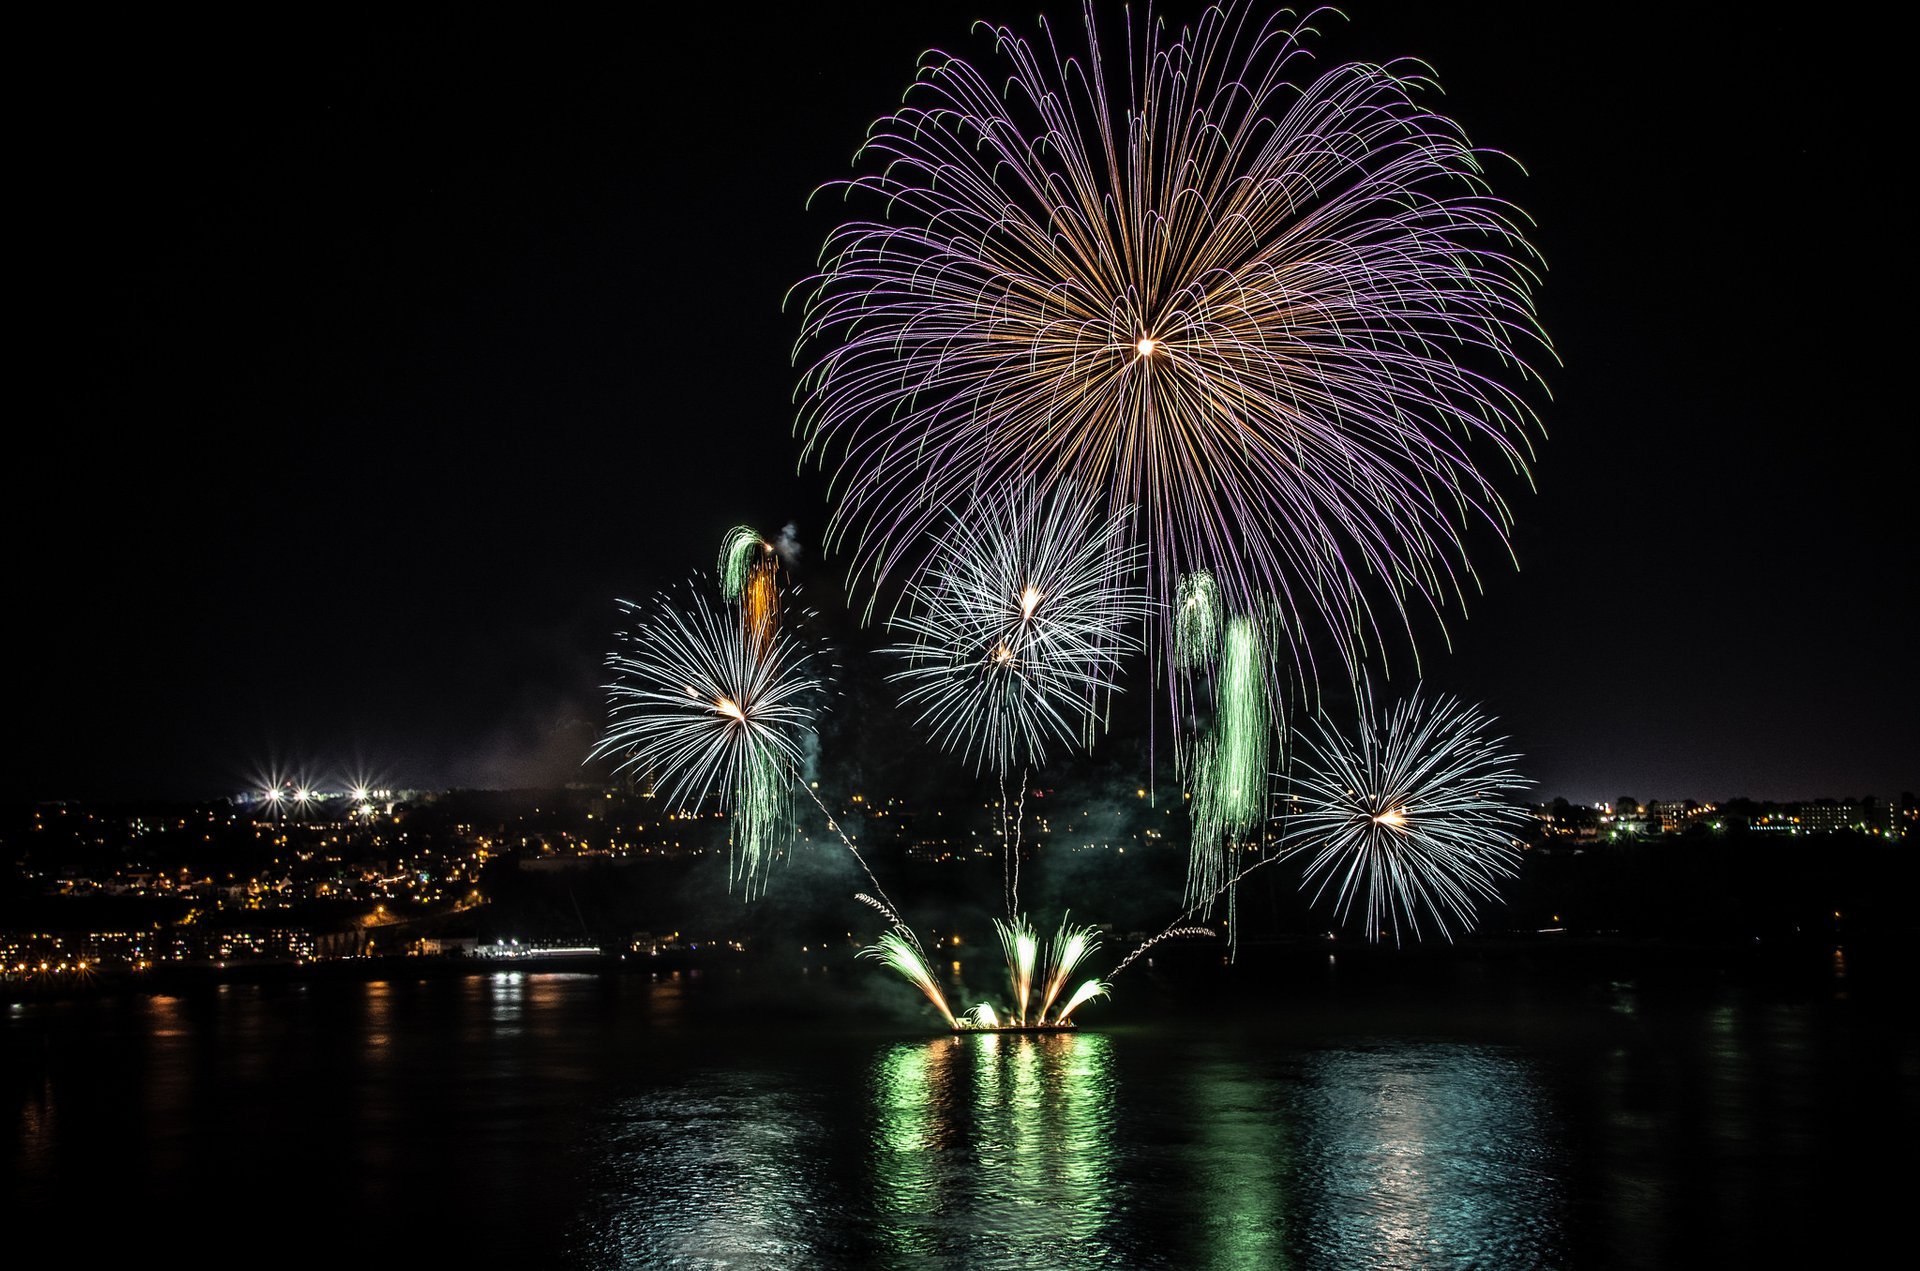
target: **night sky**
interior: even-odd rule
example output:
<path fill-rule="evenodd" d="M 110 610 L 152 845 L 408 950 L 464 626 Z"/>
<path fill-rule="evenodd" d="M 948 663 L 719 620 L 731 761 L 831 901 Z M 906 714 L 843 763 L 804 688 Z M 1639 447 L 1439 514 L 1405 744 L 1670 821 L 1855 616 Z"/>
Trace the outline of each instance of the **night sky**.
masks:
<path fill-rule="evenodd" d="M 923 48 L 986 52 L 972 17 L 1031 24 L 1026 4 L 791 6 L 769 22 L 720 4 L 608 18 L 282 7 L 246 18 L 70 7 L 15 41 L 26 75 L 13 188 L 25 284 L 5 522 L 17 565 L 7 798 L 195 796 L 239 790 L 270 770 L 416 786 L 517 786 L 576 780 L 602 715 L 600 663 L 619 621 L 615 597 L 640 597 L 710 564 L 726 526 L 797 527 L 810 599 L 830 606 L 842 575 L 817 549 L 825 481 L 795 467 L 791 287 L 808 273 L 836 209 L 804 206 L 813 187 L 844 173 L 868 122 L 895 105 Z M 1519 572 L 1478 544 L 1487 594 L 1423 647 L 1428 683 L 1485 703 L 1548 798 L 1892 795 L 1916 787 L 1912 406 L 1894 415 L 1895 297 L 1910 274 L 1884 57 L 1892 36 L 1855 14 L 1701 15 L 1356 0 L 1315 45 L 1322 59 L 1425 57 L 1475 143 L 1511 152 L 1527 169 L 1494 172 L 1497 190 L 1532 213 L 1549 267 L 1541 308 L 1559 351 L 1533 492 L 1512 488 Z"/>

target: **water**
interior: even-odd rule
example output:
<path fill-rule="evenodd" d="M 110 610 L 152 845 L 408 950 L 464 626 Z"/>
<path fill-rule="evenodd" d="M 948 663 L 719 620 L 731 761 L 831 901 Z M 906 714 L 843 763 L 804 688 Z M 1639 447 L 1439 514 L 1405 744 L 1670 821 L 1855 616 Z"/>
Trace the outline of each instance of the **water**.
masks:
<path fill-rule="evenodd" d="M 1211 991 L 1142 975 L 1069 1035 L 948 1037 L 869 969 L 768 983 L 738 976 L 499 975 L 398 981 L 226 986 L 187 996 L 10 1005 L 4 1012 L 7 1220 L 66 1233 L 95 1259 L 171 1247 L 231 1266 L 298 1251 L 306 1259 L 412 1254 L 483 1266 L 1118 1268 L 1606 1267 L 1826 1261 L 1892 1226 L 1900 1175 L 1875 1162 L 1882 1146 L 1911 1135 L 1920 1059 L 1901 993 L 1863 996 L 1841 979 L 1751 984 L 1708 971 L 1618 979 L 1522 964 L 1461 962 L 1368 975 L 1317 964 Z"/>

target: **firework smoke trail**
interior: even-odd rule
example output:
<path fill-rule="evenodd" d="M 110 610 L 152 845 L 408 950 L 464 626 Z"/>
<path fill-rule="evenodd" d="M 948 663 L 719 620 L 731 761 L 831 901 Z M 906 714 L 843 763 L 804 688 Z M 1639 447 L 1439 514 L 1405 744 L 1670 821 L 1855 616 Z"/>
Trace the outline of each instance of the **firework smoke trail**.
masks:
<path fill-rule="evenodd" d="M 1038 948 L 1038 937 L 1023 914 L 1006 921 L 995 919 L 994 924 L 1008 962 L 1010 983 L 1014 998 L 1013 1017 L 1019 1026 L 1025 1027 Z"/>
<path fill-rule="evenodd" d="M 1212 732 L 1196 747 L 1187 901 L 1226 891 L 1232 871 L 1232 849 L 1237 839 L 1264 820 L 1272 729 L 1271 701 L 1264 625 L 1256 618 L 1238 614 L 1227 622 L 1215 685 L 1215 709 Z"/>
<path fill-rule="evenodd" d="M 1474 921 L 1477 899 L 1497 899 L 1497 880 L 1515 876 L 1518 854 L 1512 843 L 1526 813 L 1507 795 L 1529 787 L 1486 716 L 1448 696 L 1423 702 L 1419 689 L 1384 716 L 1375 712 L 1370 686 L 1361 683 L 1358 734 L 1350 738 L 1320 719 L 1304 734 L 1291 791 L 1294 807 L 1281 838 L 1283 851 L 1313 851 L 1303 871 L 1302 887 L 1319 878 L 1315 902 L 1338 880 L 1335 905 L 1343 923 L 1363 896 L 1369 940 L 1378 940 L 1388 925 L 1398 945 L 1404 929 L 1418 940 L 1422 914 L 1428 915 L 1443 937 L 1452 940 L 1450 920 L 1466 928 Z"/>
<path fill-rule="evenodd" d="M 682 811 L 714 793 L 732 822 L 729 886 L 739 886 L 750 899 L 764 887 L 766 869 L 774 854 L 791 839 L 794 823 L 791 793 L 814 720 L 808 700 L 819 686 L 809 667 L 810 654 L 777 634 L 763 645 L 751 639 L 731 613 L 719 612 L 694 588 L 684 612 L 663 595 L 651 613 L 624 601 L 621 607 L 641 619 L 606 663 L 617 678 L 608 685 L 610 724 L 592 756 L 621 756 L 614 771 L 649 774 L 667 810 Z"/>
<path fill-rule="evenodd" d="M 1137 572 L 1140 555 L 1122 543 L 1123 521 L 1098 516 L 1093 504 L 1066 487 L 1045 498 L 1026 488 L 978 494 L 951 522 L 938 549 L 906 586 L 903 609 L 887 621 L 888 630 L 907 639 L 884 650 L 906 663 L 888 679 L 903 686 L 902 701 L 939 745 L 1005 777 L 1016 764 L 1043 765 L 1049 743 L 1091 745 L 1103 699 L 1116 690 L 1112 683 L 1124 655 L 1140 648 L 1132 630 L 1150 613 L 1145 594 L 1129 577 Z"/>
<path fill-rule="evenodd" d="M 1539 265 L 1521 211 L 1494 196 L 1461 127 L 1421 103 L 1435 87 L 1419 62 L 1337 65 L 1306 80 L 1308 27 L 1229 1 L 1178 31 L 1148 10 L 1103 41 L 1088 3 L 1081 33 L 1042 23 L 1036 42 L 1000 26 L 981 64 L 930 52 L 899 110 L 871 127 L 852 178 L 827 186 L 864 209 L 829 234 L 816 275 L 802 284 L 798 431 L 806 456 L 832 468 L 837 501 L 826 543 L 851 554 L 854 585 L 874 587 L 917 566 L 921 541 L 977 488 L 1076 485 L 1145 549 L 1148 588 L 1162 619 L 1178 612 L 1177 579 L 1206 570 L 1233 613 L 1279 605 L 1277 626 L 1304 670 L 1311 661 L 1309 631 L 1324 631 L 1351 672 L 1388 627 L 1411 631 L 1414 610 L 1443 611 L 1480 586 L 1465 541 L 1482 524 L 1505 541 L 1512 518 L 1493 477 L 1524 478 L 1538 420 L 1522 393 L 1552 350 L 1535 317 Z M 1177 631 L 1162 632 L 1165 665 L 1177 665 Z M 1184 715 L 1178 676 L 1168 676 L 1176 719 Z M 1250 534 L 1272 548 L 1244 551 Z"/>
<path fill-rule="evenodd" d="M 959 1025 L 936 981 L 919 950 L 892 930 L 882 933 L 874 945 L 862 948 L 857 956 L 872 957 L 893 968 L 918 987 L 936 1007 L 947 1021 L 949 1027 L 957 1029 Z"/>
<path fill-rule="evenodd" d="M 1093 926 L 1073 926 L 1068 921 L 1068 915 L 1063 913 L 1060 927 L 1049 948 L 1048 967 L 1042 1001 L 1036 1017 L 1037 1022 L 1045 1024 L 1047 1013 L 1071 976 L 1086 957 L 1100 947 Z M 1063 1010 L 1055 1022 L 1063 1022 L 1070 1005 Z"/>

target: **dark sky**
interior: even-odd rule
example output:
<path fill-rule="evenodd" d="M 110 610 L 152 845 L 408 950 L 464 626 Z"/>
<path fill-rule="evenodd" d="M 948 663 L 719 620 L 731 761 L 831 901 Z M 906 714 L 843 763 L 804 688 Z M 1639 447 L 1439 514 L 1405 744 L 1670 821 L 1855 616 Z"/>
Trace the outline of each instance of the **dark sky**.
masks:
<path fill-rule="evenodd" d="M 662 17 L 278 8 L 249 18 L 72 7 L 16 40 L 25 72 L 11 186 L 25 283 L 6 523 L 15 556 L 12 763 L 0 795 L 35 798 L 223 794 L 272 769 L 335 777 L 357 770 L 403 785 L 520 785 L 574 778 L 601 715 L 599 662 L 618 620 L 613 604 L 708 566 L 727 525 L 794 523 L 814 543 L 826 509 L 820 478 L 795 472 L 789 287 L 808 272 L 833 211 L 803 206 L 811 188 L 844 172 L 867 123 L 896 104 L 923 47 L 984 51 L 971 17 L 1031 23 L 1027 3 L 790 7 L 769 21 L 717 4 Z M 1515 491 L 1517 574 L 1481 545 L 1487 595 L 1424 650 L 1429 683 L 1487 704 L 1548 796 L 1796 798 L 1916 788 L 1912 406 L 1893 413 L 1894 298 L 1910 291 L 1885 58 L 1893 36 L 1859 16 L 1638 14 L 1525 3 L 1442 5 L 1356 1 L 1315 46 L 1326 59 L 1424 56 L 1474 139 L 1524 162 L 1496 183 L 1534 216 L 1549 269 L 1542 315 L 1567 365 L 1553 373 L 1535 492 Z M 803 570 L 816 600 L 837 590 L 838 570 L 815 553 Z"/>

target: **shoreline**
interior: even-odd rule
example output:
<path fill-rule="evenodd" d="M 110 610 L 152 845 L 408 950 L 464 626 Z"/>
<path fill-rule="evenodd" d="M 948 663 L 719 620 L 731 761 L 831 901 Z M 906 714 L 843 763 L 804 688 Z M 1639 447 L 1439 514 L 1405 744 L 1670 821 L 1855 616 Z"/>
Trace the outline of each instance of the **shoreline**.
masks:
<path fill-rule="evenodd" d="M 1920 965 L 1920 946 L 1899 937 L 1864 937 L 1856 933 L 1846 941 L 1676 942 L 1659 938 L 1570 934 L 1503 936 L 1404 947 L 1311 936 L 1241 942 L 1231 958 L 1222 942 L 1160 945 L 1142 966 L 1163 977 L 1229 982 L 1248 975 L 1263 975 L 1288 964 L 1313 965 L 1330 959 L 1355 972 L 1413 976 L 1449 965 L 1529 961 L 1595 973 L 1639 974 L 1666 969 L 1711 969 L 1725 974 L 1773 978 L 1902 975 Z M 855 947 L 780 963 L 765 953 L 675 951 L 658 955 L 570 953 L 551 957 L 492 958 L 404 955 L 326 960 L 171 964 L 146 970 L 57 975 L 0 982 L 0 1004 L 40 1003 L 127 995 L 187 996 L 230 984 L 283 984 L 445 979 L 512 974 L 634 975 L 725 970 L 738 974 L 809 973 L 853 968 Z"/>

